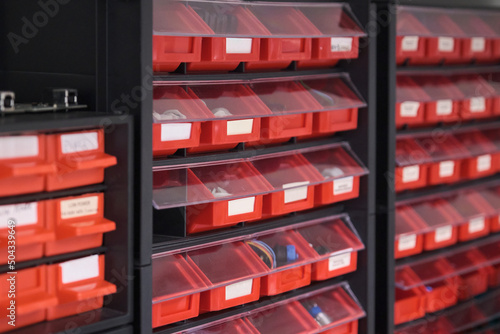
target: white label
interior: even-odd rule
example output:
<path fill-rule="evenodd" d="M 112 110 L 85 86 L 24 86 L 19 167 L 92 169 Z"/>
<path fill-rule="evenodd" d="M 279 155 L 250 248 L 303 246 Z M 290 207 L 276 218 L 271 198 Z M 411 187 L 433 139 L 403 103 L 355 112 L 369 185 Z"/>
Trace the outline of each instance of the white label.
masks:
<path fill-rule="evenodd" d="M 250 197 L 233 200 L 228 201 L 228 216 L 232 216 L 249 213 L 254 212 L 255 208 L 255 197 L 253 196 L 254 197 Z"/>
<path fill-rule="evenodd" d="M 89 197 L 67 200 L 61 201 L 60 206 L 60 211 L 61 219 L 67 219 L 85 216 L 95 215 L 98 211 L 98 196 L 93 196 Z"/>
<path fill-rule="evenodd" d="M 438 100 L 436 103 L 436 111 L 437 115 L 444 116 L 449 115 L 452 113 L 453 109 L 453 101 L 451 100 Z"/>
<path fill-rule="evenodd" d="M 351 264 L 351 253 L 343 253 L 345 254 L 335 255 L 330 257 L 328 263 L 328 267 L 329 271 L 331 271 L 347 267 Z"/>
<path fill-rule="evenodd" d="M 420 172 L 420 166 L 416 165 L 418 166 L 412 166 L 404 167 L 402 173 L 402 182 L 405 183 L 414 182 L 418 180 L 419 180 Z"/>
<path fill-rule="evenodd" d="M 309 181 L 304 181 L 302 182 L 295 182 L 283 185 L 283 188 L 288 190 L 284 190 L 284 200 L 285 204 L 288 203 L 297 201 L 307 199 L 307 194 Z M 291 189 L 287 189 L 288 188 L 293 188 Z"/>
<path fill-rule="evenodd" d="M 98 277 L 99 275 L 99 255 L 94 255 L 86 257 L 75 260 L 69 261 L 59 264 L 62 271 L 62 283 L 65 284 L 71 283 L 88 279 Z"/>
<path fill-rule="evenodd" d="M 452 226 L 446 226 L 438 228 L 435 231 L 435 242 L 440 242 L 449 240 L 452 238 L 452 234 L 453 230 Z"/>
<path fill-rule="evenodd" d="M 331 38 L 331 52 L 350 52 L 352 49 L 352 45 L 353 39 L 351 38 Z"/>
<path fill-rule="evenodd" d="M 244 119 L 246 120 L 241 120 L 227 121 L 227 136 L 234 135 L 250 134 L 252 133 L 253 125 L 253 119 Z"/>
<path fill-rule="evenodd" d="M 63 154 L 75 153 L 80 152 L 95 150 L 99 148 L 98 139 L 98 132 L 89 132 L 85 133 L 69 134 L 61 135 L 61 149 Z"/>
<path fill-rule="evenodd" d="M 474 37 L 476 38 L 471 38 L 471 51 L 474 52 L 484 52 L 485 50 L 485 38 L 481 37 Z"/>
<path fill-rule="evenodd" d="M 478 232 L 484 230 L 485 226 L 485 218 L 483 217 L 479 217 L 471 220 L 470 221 L 468 225 L 468 231 L 469 233 L 473 233 Z"/>
<path fill-rule="evenodd" d="M 402 40 L 402 51 L 417 51 L 418 49 L 419 37 L 417 36 L 404 36 Z"/>
<path fill-rule="evenodd" d="M 353 190 L 354 177 L 350 176 L 352 177 L 348 177 L 339 179 L 333 181 L 333 195 L 339 195 L 347 193 L 354 191 Z"/>
<path fill-rule="evenodd" d="M 416 117 L 418 113 L 418 109 L 420 108 L 420 102 L 407 101 L 400 104 L 400 116 L 403 117 Z"/>
<path fill-rule="evenodd" d="M 486 105 L 485 98 L 483 97 L 475 97 L 470 99 L 470 108 L 471 113 L 476 113 L 485 112 L 486 110 Z"/>
<path fill-rule="evenodd" d="M 415 248 L 417 243 L 417 236 L 416 234 L 413 234 L 409 235 L 405 235 L 400 237 L 398 241 L 398 251 L 403 251 Z"/>
<path fill-rule="evenodd" d="M 450 37 L 439 37 L 438 40 L 438 51 L 445 52 L 452 52 L 454 49 L 454 38 Z"/>
<path fill-rule="evenodd" d="M 181 140 L 186 140 L 191 138 L 191 133 L 192 123 L 173 123 L 169 124 L 161 124 L 161 142 Z"/>
<path fill-rule="evenodd" d="M 38 202 L 33 202 L 31 203 L 25 203 L 21 204 L 9 205 L 0 206 L 0 229 L 8 228 L 8 221 L 12 218 L 15 222 L 15 227 L 30 225 L 38 223 Z"/>
<path fill-rule="evenodd" d="M 453 175 L 454 173 L 455 162 L 453 161 L 444 161 L 439 164 L 439 177 L 449 177 Z"/>
<path fill-rule="evenodd" d="M 491 163 L 492 159 L 491 155 L 487 154 L 489 155 L 483 155 L 478 157 L 477 160 L 477 171 L 479 172 L 486 171 L 491 169 Z"/>
<path fill-rule="evenodd" d="M 250 280 L 247 280 L 232 284 L 225 287 L 225 301 L 249 295 L 251 294 L 253 285 L 253 279 L 248 279 Z"/>
<path fill-rule="evenodd" d="M 226 53 L 229 54 L 250 54 L 252 51 L 252 38 L 226 38 Z"/>
<path fill-rule="evenodd" d="M 10 136 L 8 137 L 0 137 L 0 159 L 8 159 L 29 157 L 33 157 L 39 155 L 39 144 L 37 136 Z"/>

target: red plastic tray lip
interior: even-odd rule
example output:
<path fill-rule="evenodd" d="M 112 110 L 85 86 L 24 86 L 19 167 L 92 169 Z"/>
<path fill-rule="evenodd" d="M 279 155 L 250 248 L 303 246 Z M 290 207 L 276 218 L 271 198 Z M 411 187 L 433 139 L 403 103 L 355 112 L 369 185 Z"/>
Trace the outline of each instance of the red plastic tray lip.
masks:
<path fill-rule="evenodd" d="M 211 121 L 242 119 L 265 117 L 272 115 L 278 116 L 339 110 L 340 111 L 351 108 L 363 108 L 368 105 L 353 83 L 348 73 L 328 73 L 330 74 L 306 75 L 298 75 L 282 77 L 247 79 L 210 80 L 188 81 L 165 81 L 160 79 L 153 82 L 153 89 L 161 90 L 161 87 L 168 86 L 186 86 L 184 87 L 197 86 L 230 85 L 243 85 L 255 96 L 249 95 L 255 103 L 261 104 L 261 113 L 257 113 L 253 112 L 247 115 L 230 115 L 222 117 L 214 117 L 210 110 L 203 106 L 201 100 L 197 100 L 197 107 L 203 111 L 198 117 L 188 117 L 184 119 L 169 120 L 164 122 L 153 119 L 154 123 L 178 123 L 200 121 Z M 306 90 L 310 96 L 306 102 L 310 108 L 306 109 L 303 108 L 289 111 L 277 111 L 271 112 L 256 92 L 253 91 L 252 85 L 275 83 L 286 83 L 293 82 L 302 90 Z M 303 81 L 307 82 L 316 80 L 341 80 L 357 99 L 351 99 L 352 103 L 339 104 L 335 106 L 324 106 L 299 82 Z M 190 98 L 195 98 L 196 94 L 192 92 Z M 333 92 L 325 91 L 331 95 L 335 95 Z"/>
<path fill-rule="evenodd" d="M 238 163 L 248 163 L 253 166 L 252 162 L 275 158 L 290 156 L 301 163 L 301 169 L 308 169 L 307 178 L 304 182 L 309 182 L 306 186 L 312 186 L 333 181 L 334 180 L 349 177 L 355 177 L 365 175 L 369 172 L 358 158 L 357 164 L 362 168 L 356 172 L 352 172 L 348 174 L 337 177 L 324 178 L 316 170 L 301 154 L 310 152 L 326 150 L 333 150 L 342 147 L 354 159 L 355 155 L 347 142 L 342 142 L 287 151 L 283 151 L 246 158 L 240 158 L 236 159 L 215 161 L 207 163 L 189 164 L 181 164 L 177 165 L 153 167 L 153 173 L 163 173 L 168 174 L 168 171 L 182 169 L 191 170 L 195 168 L 205 168 L 218 165 L 226 165 Z M 267 194 L 283 191 L 283 187 L 275 187 L 268 185 L 272 188 L 264 187 L 258 191 L 250 192 L 245 194 L 221 196 L 216 198 L 213 196 L 198 196 L 196 200 L 190 201 L 186 198 L 173 201 L 167 197 L 167 193 L 168 187 L 164 188 L 159 187 L 153 190 L 153 206 L 158 209 L 162 209 L 220 201 Z M 256 170 L 255 176 L 256 180 L 261 180 L 266 186 L 270 182 L 263 180 L 267 177 Z M 181 183 L 178 189 L 189 189 L 186 185 Z M 305 185 L 298 184 L 287 189 L 297 188 Z"/>

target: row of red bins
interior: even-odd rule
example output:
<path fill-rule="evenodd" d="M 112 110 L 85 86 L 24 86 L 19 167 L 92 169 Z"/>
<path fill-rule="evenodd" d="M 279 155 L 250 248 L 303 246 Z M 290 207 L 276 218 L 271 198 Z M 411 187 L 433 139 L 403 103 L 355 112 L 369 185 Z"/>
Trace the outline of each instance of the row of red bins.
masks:
<path fill-rule="evenodd" d="M 31 134 L 4 136 L 0 138 L 0 196 L 11 196 L 21 194 L 64 189 L 99 183 L 103 182 L 105 168 L 115 165 L 117 161 L 115 157 L 104 153 L 104 134 L 103 129 L 98 130 L 71 132 L 52 134 Z"/>
<path fill-rule="evenodd" d="M 245 82 L 237 83 L 222 82 L 215 84 L 197 82 L 190 85 L 155 85 L 153 96 L 153 156 L 170 155 L 183 148 L 187 149 L 187 153 L 195 153 L 231 149 L 244 142 L 247 146 L 265 145 L 283 143 L 294 137 L 305 139 L 332 135 L 336 132 L 357 129 L 358 108 L 366 105 L 358 95 L 346 75 L 331 75 L 287 78 L 279 81 L 257 82 L 249 84 Z"/>
<path fill-rule="evenodd" d="M 3 320 L 0 324 L 0 332 L 5 332 L 44 321 L 57 319 L 102 308 L 104 296 L 115 293 L 117 286 L 104 280 L 105 259 L 104 255 L 93 255 L 88 257 L 81 258 L 56 264 L 45 265 L 19 270 L 15 274 L 10 273 L 0 274 L 0 304 L 1 310 L 0 314 Z M 9 324 L 14 319 L 15 327 Z"/>
<path fill-rule="evenodd" d="M 0 218 L 6 222 L 0 229 L 0 264 L 5 264 L 14 256 L 9 257 L 11 234 L 12 228 L 15 228 L 15 262 L 30 260 L 38 258 L 83 250 L 101 246 L 103 241 L 103 234 L 115 230 L 116 226 L 114 222 L 104 218 L 104 193 L 93 193 L 79 196 L 54 199 L 41 201 L 0 206 Z M 13 225 L 7 225 L 8 220 L 13 220 Z"/>
<path fill-rule="evenodd" d="M 358 58 L 359 37 L 366 35 L 352 17 L 348 5 L 343 4 L 315 6 L 297 6 L 289 3 L 280 5 L 274 4 L 261 5 L 235 1 L 215 4 L 203 1 L 159 1 L 154 1 L 153 32 L 153 66 L 155 71 L 175 71 L 181 63 L 187 63 L 187 71 L 234 71 L 240 63 L 245 63 L 245 70 L 258 70 L 283 69 L 288 67 L 292 61 L 297 61 L 300 68 L 333 66 L 341 59 Z"/>
<path fill-rule="evenodd" d="M 455 132 L 445 132 L 438 136 L 433 134 L 411 137 L 405 136 L 397 138 L 396 149 L 395 190 L 399 191 L 443 184 L 452 184 L 462 181 L 478 179 L 496 174 L 500 171 L 500 128 L 485 130 L 474 130 Z"/>
<path fill-rule="evenodd" d="M 398 129 L 405 126 L 414 127 L 432 126 L 441 123 L 454 123 L 493 118 L 500 116 L 500 77 L 496 74 L 489 74 L 482 76 L 478 74 L 466 74 L 447 76 L 425 74 L 427 75 L 397 75 L 396 92 L 396 125 Z"/>
<path fill-rule="evenodd" d="M 241 222 L 251 222 L 279 216 L 294 212 L 306 210 L 359 197 L 360 178 L 368 172 L 346 144 L 336 145 L 325 148 L 318 147 L 313 151 L 283 155 L 243 162 L 235 162 L 229 161 L 224 164 L 189 168 L 155 171 L 153 175 L 153 203 L 156 209 L 186 206 L 186 224 L 188 233 L 194 233 L 226 227 L 233 226 Z"/>
<path fill-rule="evenodd" d="M 297 300 L 289 300 L 284 303 L 272 304 L 264 310 L 256 309 L 246 313 L 244 317 L 213 325 L 209 325 L 186 333 L 195 333 L 218 334 L 224 333 L 239 334 L 270 334 L 274 333 L 307 334 L 323 333 L 328 334 L 358 334 L 358 320 L 366 315 L 364 311 L 357 301 L 348 284 L 344 282 L 330 287 L 299 296 Z"/>
<path fill-rule="evenodd" d="M 424 333 L 441 334 L 458 333 L 493 334 L 498 334 L 500 327 L 497 322 L 487 326 L 488 322 L 498 319 L 498 311 L 500 308 L 500 295 L 499 291 L 494 291 L 470 301 L 465 304 L 450 309 L 437 316 L 430 316 L 424 320 L 411 323 L 407 325 L 403 325 L 396 329 L 395 334 L 407 334 Z M 487 325 L 481 329 L 476 331 L 469 331 L 472 327 L 477 328 L 483 325 Z"/>
<path fill-rule="evenodd" d="M 500 286 L 500 245 L 498 239 L 485 243 L 477 247 L 472 247 L 430 260 L 422 261 L 396 269 L 396 290 L 395 313 L 395 323 L 399 324 L 424 317 L 426 313 L 433 313 L 455 305 L 459 301 L 468 299 L 485 292 L 490 288 Z"/>
<path fill-rule="evenodd" d="M 500 186 L 474 190 L 468 190 L 439 197 L 441 198 L 422 199 L 396 206 L 396 232 L 395 257 L 400 258 L 418 254 L 423 252 L 450 246 L 459 242 L 467 241 L 486 236 L 490 233 L 500 232 Z"/>
<path fill-rule="evenodd" d="M 313 281 L 323 280 L 355 271 L 357 266 L 357 252 L 364 248 L 349 220 L 345 217 L 323 220 L 307 226 L 287 230 L 269 231 L 255 238 L 192 250 L 179 254 L 158 256 L 153 259 L 153 327 L 157 327 L 198 316 L 199 314 L 228 308 L 258 300 L 262 296 L 273 296 L 308 285 Z"/>
<path fill-rule="evenodd" d="M 500 17 L 499 13 L 469 10 L 465 11 L 453 9 L 447 10 L 442 8 L 436 9 L 420 7 L 400 7 L 397 10 L 396 60 L 398 65 L 405 63 L 432 65 L 441 63 L 452 64 L 458 64 L 469 63 L 473 61 L 486 63 L 500 60 L 500 27 L 498 23 Z"/>

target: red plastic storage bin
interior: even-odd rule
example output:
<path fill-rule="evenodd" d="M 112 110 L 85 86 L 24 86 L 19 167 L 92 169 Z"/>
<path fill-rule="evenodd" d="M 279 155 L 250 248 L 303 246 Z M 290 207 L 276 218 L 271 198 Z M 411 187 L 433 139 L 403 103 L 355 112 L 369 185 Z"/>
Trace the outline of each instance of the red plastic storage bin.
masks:
<path fill-rule="evenodd" d="M 396 288 L 395 293 L 394 318 L 394 322 L 396 325 L 414 320 L 419 319 L 425 316 L 426 310 L 426 297 L 425 288 L 421 287 L 405 290 Z"/>
<path fill-rule="evenodd" d="M 210 28 L 187 3 L 179 2 L 168 2 L 154 1 L 153 12 L 153 67 L 154 71 L 163 71 L 170 72 L 176 70 L 182 62 L 196 62 L 201 60 L 202 40 L 201 35 L 213 35 L 214 33 Z"/>
<path fill-rule="evenodd" d="M 271 185 L 275 189 L 284 189 L 264 196 L 263 205 L 263 218 L 273 216 L 281 215 L 292 212 L 305 210 L 314 207 L 314 185 L 308 184 L 321 182 L 323 179 L 322 175 L 300 154 L 295 155 L 276 157 L 265 159 L 261 159 L 253 161 L 254 166 Z"/>
<path fill-rule="evenodd" d="M 460 116 L 462 120 L 483 119 L 492 117 L 493 101 L 494 90 L 482 77 L 476 74 L 469 74 L 465 75 L 457 75 L 452 77 L 453 82 L 461 91 L 466 99 L 462 101 L 460 108 Z"/>
<path fill-rule="evenodd" d="M 197 147 L 200 143 L 201 129 L 201 122 L 196 120 L 210 119 L 214 117 L 212 113 L 198 100 L 198 98 L 190 88 L 185 89 L 180 86 L 155 86 L 153 93 L 153 156 L 169 155 L 175 153 L 178 149 L 183 148 Z M 177 119 L 187 120 L 186 121 L 172 122 Z"/>
<path fill-rule="evenodd" d="M 500 78 L 498 74 L 499 73 L 484 73 L 486 74 L 482 74 L 483 79 L 485 79 L 489 86 L 493 89 L 492 102 L 492 117 L 500 115 Z M 499 41 L 499 47 L 500 45 L 500 39 Z"/>
<path fill-rule="evenodd" d="M 458 241 L 458 229 L 457 224 L 463 222 L 463 218 L 446 199 L 434 199 L 412 204 L 412 208 L 432 231 L 425 233 L 424 238 L 424 250 L 432 250 L 453 245 Z"/>
<path fill-rule="evenodd" d="M 458 276 L 458 300 L 465 300 L 485 292 L 488 288 L 488 270 L 484 267 L 480 267 L 487 261 L 477 249 L 473 248 L 468 250 L 457 252 L 446 257 L 447 261 L 458 271 L 464 268 L 472 268 L 478 266 L 477 270 L 469 271 Z"/>
<path fill-rule="evenodd" d="M 244 162 L 227 165 L 217 165 L 195 168 L 187 170 L 188 175 L 189 185 L 187 191 L 188 201 L 207 198 L 213 202 L 187 206 L 186 213 L 187 229 L 188 233 L 195 233 L 238 224 L 240 222 L 261 219 L 263 210 L 263 193 L 268 193 L 274 189 L 259 173 L 252 164 Z M 235 199 L 223 200 L 223 197 L 236 197 Z M 199 186 L 192 186 L 195 181 Z"/>
<path fill-rule="evenodd" d="M 463 193 L 448 199 L 449 202 L 454 208 L 464 219 L 468 223 L 459 226 L 459 234 L 458 236 L 460 241 L 466 241 L 481 237 L 489 234 L 489 216 L 494 214 L 489 206 L 484 201 L 481 197 L 480 194 L 474 191 Z"/>
<path fill-rule="evenodd" d="M 418 86 L 410 77 L 399 75 L 396 82 L 396 126 L 398 129 L 404 127 L 405 125 L 410 126 L 420 126 L 424 124 L 426 112 L 425 113 L 426 101 L 430 101 L 430 98 L 423 89 Z"/>
<path fill-rule="evenodd" d="M 301 236 L 294 231 L 289 230 L 260 237 L 255 240 L 246 241 L 247 243 L 260 258 L 264 258 L 263 262 L 271 269 L 277 269 L 291 267 L 268 275 L 261 278 L 261 285 L 260 294 L 263 296 L 271 296 L 279 294 L 311 284 L 311 264 L 299 265 L 300 263 L 315 257 L 309 246 Z"/>
<path fill-rule="evenodd" d="M 322 105 L 311 95 L 309 91 L 297 82 L 291 81 L 279 81 L 275 82 L 257 83 L 250 85 L 252 89 L 271 111 L 274 115 L 270 117 L 264 117 L 261 121 L 261 140 L 254 143 L 250 142 L 249 145 L 255 145 L 285 142 L 289 140 L 293 137 L 307 136 L 313 134 L 313 115 L 310 111 L 318 111 L 324 109 Z"/>
<path fill-rule="evenodd" d="M 104 274 L 105 259 L 104 255 L 94 255 L 49 266 L 48 271 L 49 293 L 57 296 L 58 302 L 56 306 L 48 307 L 47 312 L 47 320 L 52 320 L 101 308 L 103 305 L 103 300 L 104 296 L 115 293 L 117 290 L 114 284 L 105 281 Z"/>
<path fill-rule="evenodd" d="M 465 147 L 466 147 L 470 154 L 470 158 L 465 160 L 462 166 L 462 177 L 465 179 L 476 179 L 495 174 L 498 169 L 493 158 L 494 153 L 496 153 L 497 148 L 482 132 L 477 130 L 468 132 L 458 133 L 455 136 L 461 143 Z"/>
<path fill-rule="evenodd" d="M 2 136 L 0 138 L 0 196 L 11 196 L 28 193 L 39 192 L 44 190 L 45 180 L 45 175 L 56 173 L 56 166 L 51 162 L 46 160 L 46 147 L 45 136 L 40 134 L 39 135 Z"/>
<path fill-rule="evenodd" d="M 271 34 L 270 38 L 261 38 L 260 61 L 251 61 L 245 63 L 245 69 L 252 71 L 257 70 L 283 69 L 289 66 L 292 61 L 308 60 L 311 59 L 312 49 L 312 38 L 302 36 L 317 36 L 322 34 L 307 18 L 303 13 L 293 7 L 286 5 L 276 5 L 274 6 L 248 6 L 250 10 Z"/>
<path fill-rule="evenodd" d="M 297 301 L 292 301 L 292 302 L 258 313 L 248 316 L 249 321 L 257 330 L 260 334 L 285 333 L 292 333 L 305 334 L 315 332 L 319 327 L 319 326 L 302 305 Z"/>
<path fill-rule="evenodd" d="M 50 256 L 59 254 L 68 253 L 101 246 L 103 241 L 103 234 L 116 230 L 116 224 L 108 219 L 104 218 L 104 193 L 95 193 L 80 196 L 63 198 L 46 201 L 46 221 L 47 226 L 50 230 L 55 232 L 55 240 L 47 240 L 45 248 L 45 255 Z"/>
<path fill-rule="evenodd" d="M 485 135 L 488 139 L 492 143 L 495 145 L 496 149 L 492 156 L 492 162 L 494 166 L 497 170 L 497 172 L 500 172 L 500 129 L 496 128 L 492 129 L 486 129 L 481 131 L 483 135 Z"/>
<path fill-rule="evenodd" d="M 396 39 L 396 61 L 397 65 L 401 65 L 408 61 L 410 62 L 414 59 L 421 59 L 425 57 L 426 51 L 426 40 L 425 36 L 430 34 L 426 27 L 413 15 L 412 15 L 410 11 L 398 8 L 397 12 L 397 16 L 396 30 L 397 34 Z"/>
<path fill-rule="evenodd" d="M 359 194 L 360 176 L 366 174 L 367 171 L 356 158 L 350 155 L 347 150 L 348 147 L 339 147 L 328 150 L 308 152 L 304 152 L 303 155 L 311 164 L 323 178 L 325 180 L 333 180 L 329 182 L 324 182 L 316 186 L 315 193 L 315 205 L 319 206 L 347 200 L 357 198 Z"/>
<path fill-rule="evenodd" d="M 424 238 L 424 234 L 420 232 L 428 227 L 423 220 L 418 216 L 411 206 L 405 205 L 401 205 L 396 208 L 395 215 L 396 240 L 395 243 L 395 257 L 396 259 L 418 254 L 423 251 Z"/>
<path fill-rule="evenodd" d="M 482 255 L 491 266 L 489 272 L 489 286 L 492 287 L 500 286 L 500 243 L 497 237 L 489 242 L 481 244 L 476 248 L 480 251 Z"/>
<path fill-rule="evenodd" d="M 430 101 L 426 102 L 425 107 L 425 115 L 424 119 L 425 125 L 433 125 L 441 122 L 446 123 L 455 122 L 460 120 L 460 103 L 465 98 L 463 94 L 454 84 L 449 78 L 443 76 L 431 75 L 424 75 L 420 76 L 413 76 L 412 78 L 430 98 Z"/>
<path fill-rule="evenodd" d="M 32 268 L 19 270 L 13 275 L 8 273 L 0 275 L 0 306 L 2 310 L 0 313 L 2 320 L 0 324 L 0 332 L 4 332 L 12 330 L 16 328 L 28 326 L 46 320 L 46 309 L 55 306 L 58 302 L 57 298 L 54 294 L 49 292 L 48 287 L 50 280 L 47 276 L 47 266 L 42 265 Z M 15 327 L 8 323 L 12 321 L 15 325 Z"/>
<path fill-rule="evenodd" d="M 0 219 L 3 223 L 0 229 L 0 264 L 6 264 L 11 261 L 19 262 L 39 258 L 43 256 L 44 245 L 46 241 L 54 240 L 55 237 L 54 230 L 47 228 L 46 213 L 45 215 L 46 206 L 46 202 L 42 201 L 38 202 L 34 202 L 0 206 Z M 13 219 L 13 224 L 8 223 L 10 219 Z"/>
<path fill-rule="evenodd" d="M 324 280 L 351 272 L 355 271 L 357 267 L 357 252 L 364 247 L 359 238 L 346 224 L 342 219 L 336 219 L 332 221 L 300 228 L 296 231 L 305 239 L 316 255 L 322 258 L 326 256 L 329 257 L 313 263 L 312 268 L 312 281 Z"/>
<path fill-rule="evenodd" d="M 215 120 L 201 123 L 201 129 L 200 142 L 199 146 L 195 146 L 188 148 L 188 153 L 194 153 L 235 148 L 239 142 L 259 141 L 261 133 L 261 118 L 257 116 L 272 114 L 268 108 L 255 94 L 248 86 L 241 84 L 227 84 L 223 85 L 218 85 L 192 86 L 191 89 L 201 101 L 205 109 L 209 109 L 204 113 L 210 113 L 212 118 L 235 116 L 241 116 L 243 119 L 219 120 Z M 218 117 L 218 113 L 223 113 L 219 116 Z"/>
<path fill-rule="evenodd" d="M 318 29 L 323 35 L 332 36 L 332 37 L 312 38 L 312 51 L 310 60 L 301 60 L 296 63 L 299 68 L 330 67 L 336 65 L 339 60 L 344 59 L 353 59 L 358 58 L 359 48 L 359 37 L 364 35 L 363 31 L 351 17 L 342 5 L 333 6 L 311 7 L 306 6 L 298 8 Z"/>
<path fill-rule="evenodd" d="M 72 132 L 47 135 L 47 153 L 48 161 L 55 163 L 57 167 L 57 173 L 47 175 L 46 180 L 46 190 L 51 191 L 82 186 L 92 184 L 101 183 L 104 179 L 104 169 L 111 166 L 116 165 L 117 161 L 116 157 L 109 155 L 104 152 L 104 129 L 96 129 L 98 130 Z"/>
<path fill-rule="evenodd" d="M 424 187 L 427 185 L 427 181 L 428 165 L 430 158 L 423 148 L 417 144 L 415 140 L 411 138 L 405 138 L 401 139 L 398 139 L 396 145 L 396 159 L 395 180 L 395 190 L 399 191 Z"/>
<path fill-rule="evenodd" d="M 490 210 L 494 213 L 492 217 L 490 217 L 490 232 L 500 232 L 500 187 L 499 186 L 478 190 L 481 196 L 489 205 L 491 209 Z"/>
<path fill-rule="evenodd" d="M 461 167 L 462 159 L 469 155 L 466 148 L 454 137 L 451 135 L 438 139 L 434 137 L 418 137 L 414 139 L 427 153 L 435 162 L 431 163 L 428 170 L 428 185 L 436 185 L 446 183 L 454 183 L 460 181 L 461 177 Z"/>
<path fill-rule="evenodd" d="M 200 302 L 200 312 L 215 311 L 251 302 L 259 299 L 261 278 L 262 274 L 268 272 L 268 268 L 264 265 L 251 249 L 244 242 L 237 242 L 193 251 L 187 253 L 187 261 L 194 267 L 199 268 L 202 279 L 216 287 L 201 293 Z"/>
<path fill-rule="evenodd" d="M 259 20 L 253 15 L 249 9 L 240 4 L 222 3 L 213 4 L 208 2 L 190 2 L 189 6 L 200 16 L 215 34 L 216 36 L 202 37 L 201 58 L 199 61 L 192 61 L 187 64 L 187 71 L 205 71 L 209 70 L 222 71 L 228 71 L 235 70 L 241 62 L 248 62 L 259 61 L 260 57 L 260 49 L 261 39 L 251 36 L 265 36 L 270 35 L 269 31 L 265 28 Z"/>
<path fill-rule="evenodd" d="M 206 286 L 196 269 L 189 265 L 182 255 L 177 254 L 175 255 L 159 257 L 153 259 L 153 287 L 152 324 L 153 328 L 162 326 L 179 321 L 199 316 L 200 290 L 207 287 Z"/>

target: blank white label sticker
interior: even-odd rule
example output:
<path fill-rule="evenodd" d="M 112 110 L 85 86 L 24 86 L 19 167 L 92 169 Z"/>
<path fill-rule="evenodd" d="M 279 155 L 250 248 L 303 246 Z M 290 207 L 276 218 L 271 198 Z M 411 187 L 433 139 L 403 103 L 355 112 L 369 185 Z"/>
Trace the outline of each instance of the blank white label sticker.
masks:
<path fill-rule="evenodd" d="M 353 39 L 351 38 L 331 38 L 331 52 L 350 52 L 352 49 L 352 45 Z"/>
<path fill-rule="evenodd" d="M 452 238 L 452 234 L 453 230 L 452 226 L 446 226 L 438 228 L 435 231 L 435 242 L 440 242 L 449 240 Z"/>
<path fill-rule="evenodd" d="M 99 255 L 93 255 L 75 260 L 64 262 L 59 265 L 62 271 L 62 283 L 65 284 L 84 280 L 97 277 L 99 276 Z"/>
<path fill-rule="evenodd" d="M 33 202 L 31 203 L 25 203 L 21 204 L 9 205 L 0 206 L 0 228 L 8 228 L 8 222 L 10 219 L 14 219 L 16 227 L 30 225 L 38 223 L 38 203 Z"/>
<path fill-rule="evenodd" d="M 99 148 L 98 139 L 98 132 L 90 132 L 86 133 L 69 134 L 61 135 L 61 149 L 63 154 L 82 152 L 95 150 Z"/>
<path fill-rule="evenodd" d="M 472 113 L 476 113 L 485 112 L 486 110 L 486 105 L 485 98 L 483 97 L 474 97 L 470 99 L 470 110 Z"/>
<path fill-rule="evenodd" d="M 225 301 L 249 295 L 251 294 L 253 285 L 253 279 L 248 279 L 250 280 L 247 280 L 232 284 L 225 287 Z"/>
<path fill-rule="evenodd" d="M 481 37 L 476 37 L 471 39 L 471 51 L 474 52 L 484 52 L 485 50 L 485 38 Z"/>
<path fill-rule="evenodd" d="M 351 264 L 351 253 L 343 253 L 345 254 L 335 255 L 330 257 L 329 260 L 328 265 L 329 271 L 331 271 L 347 267 Z"/>
<path fill-rule="evenodd" d="M 489 155 L 483 155 L 478 157 L 477 160 L 477 171 L 479 172 L 486 171 L 491 169 L 491 165 L 492 159 L 491 155 L 487 154 Z"/>
<path fill-rule="evenodd" d="M 73 218 L 93 215 L 97 214 L 98 210 L 98 196 L 92 196 L 90 197 L 80 198 L 68 200 L 61 201 L 60 206 L 60 214 L 62 219 L 69 219 Z"/>
<path fill-rule="evenodd" d="M 350 176 L 352 177 L 348 177 L 339 179 L 333 181 L 333 195 L 339 195 L 347 193 L 354 191 L 353 190 L 354 177 Z"/>
<path fill-rule="evenodd" d="M 9 136 L 7 137 L 0 137 L 0 159 L 9 159 L 18 158 L 33 157 L 39 155 L 39 144 L 37 136 Z"/>
<path fill-rule="evenodd" d="M 420 174 L 420 166 L 407 166 L 409 167 L 404 167 L 402 173 L 402 179 L 403 183 L 415 182 L 415 181 L 419 180 Z"/>
<path fill-rule="evenodd" d="M 186 140 L 191 138 L 192 123 L 173 123 L 169 124 L 161 124 L 161 141 L 163 142 L 179 140 Z"/>
<path fill-rule="evenodd" d="M 244 119 L 246 120 L 241 120 L 227 121 L 227 135 L 237 135 L 248 134 L 252 133 L 253 125 L 253 119 Z"/>
<path fill-rule="evenodd" d="M 471 220 L 470 221 L 468 225 L 468 231 L 469 233 L 473 233 L 478 232 L 484 230 L 485 226 L 485 218 L 483 217 L 479 217 Z"/>
<path fill-rule="evenodd" d="M 248 54 L 252 52 L 252 38 L 226 38 L 226 53 L 229 54 Z"/>
<path fill-rule="evenodd" d="M 417 243 L 417 236 L 416 234 L 413 234 L 409 235 L 405 235 L 400 237 L 398 241 L 398 251 L 403 251 L 415 248 Z"/>
<path fill-rule="evenodd" d="M 228 201 L 228 216 L 233 216 L 243 214 L 250 213 L 254 211 L 255 201 L 255 197 L 253 196 L 254 197 L 250 197 L 233 200 Z"/>
<path fill-rule="evenodd" d="M 439 163 L 439 177 L 449 177 L 453 175 L 454 174 L 455 162 L 453 161 L 444 161 Z"/>
<path fill-rule="evenodd" d="M 438 100 L 436 103 L 436 114 L 442 116 L 446 116 L 451 114 L 453 110 L 453 101 L 448 99 L 449 100 Z"/>
<path fill-rule="evenodd" d="M 407 101 L 400 104 L 400 116 L 403 117 L 416 117 L 418 113 L 418 109 L 420 108 L 420 103 L 418 102 L 411 101 Z"/>
<path fill-rule="evenodd" d="M 454 38 L 450 37 L 439 37 L 438 40 L 438 51 L 445 52 L 452 52 L 454 49 Z"/>
<path fill-rule="evenodd" d="M 402 51 L 417 51 L 418 49 L 419 37 L 417 36 L 406 36 L 402 38 Z"/>
<path fill-rule="evenodd" d="M 295 182 L 283 185 L 283 188 L 287 190 L 284 191 L 284 202 L 287 203 L 293 202 L 301 200 L 307 199 L 307 194 L 309 181 L 304 181 L 302 182 Z M 291 189 L 286 189 L 288 188 L 293 188 Z"/>

